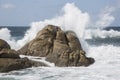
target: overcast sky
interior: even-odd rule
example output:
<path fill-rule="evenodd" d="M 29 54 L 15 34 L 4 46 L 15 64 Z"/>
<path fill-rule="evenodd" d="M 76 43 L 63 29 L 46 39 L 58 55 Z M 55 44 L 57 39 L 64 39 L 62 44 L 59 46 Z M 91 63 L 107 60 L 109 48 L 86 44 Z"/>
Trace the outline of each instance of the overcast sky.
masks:
<path fill-rule="evenodd" d="M 81 8 L 81 11 L 89 13 L 89 15 L 94 19 L 92 20 L 96 19 L 96 15 L 97 17 L 99 13 L 103 10 L 104 10 L 105 7 L 111 7 L 115 8 L 115 10 L 112 14 L 115 18 L 114 22 L 110 25 L 120 26 L 120 0 L 0 0 L 0 26 L 26 26 L 30 25 L 31 22 L 45 20 L 45 19 L 49 19 L 59 14 L 60 11 L 63 6 L 67 3 L 74 3 L 80 10 Z"/>

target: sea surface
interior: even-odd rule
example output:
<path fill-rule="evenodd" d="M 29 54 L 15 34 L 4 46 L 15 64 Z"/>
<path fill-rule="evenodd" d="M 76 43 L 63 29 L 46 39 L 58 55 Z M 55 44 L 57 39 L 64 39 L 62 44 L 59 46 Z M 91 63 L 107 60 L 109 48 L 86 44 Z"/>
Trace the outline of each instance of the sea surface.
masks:
<path fill-rule="evenodd" d="M 88 67 L 55 67 L 53 63 L 48 63 L 50 62 L 45 61 L 45 58 L 39 59 L 35 57 L 31 56 L 28 56 L 30 59 L 38 61 L 42 61 L 49 65 L 51 67 L 34 67 L 20 70 L 16 71 L 12 71 L 7 73 L 0 73 L 0 80 L 120 80 L 120 27 L 116 27 L 112 26 L 113 27 L 109 27 L 102 29 L 85 29 L 85 33 L 83 41 L 84 41 L 86 49 L 84 50 L 87 52 L 87 56 L 89 57 L 93 57 L 95 59 L 95 63 Z M 20 27 L 15 26 L 11 27 L 6 27 L 0 28 L 0 32 L 3 33 L 3 31 L 7 35 L 10 30 L 10 33 L 11 39 L 15 39 L 10 42 L 20 40 L 26 36 L 27 32 L 29 29 L 29 27 Z M 24 55 L 20 55 L 23 57 L 24 57 Z M 7 41 L 8 39 L 7 37 L 7 39 L 5 38 Z M 2 35 L 1 33 L 0 35 Z"/>
<path fill-rule="evenodd" d="M 6 29 L 10 30 L 10 33 L 12 36 L 13 37 L 17 40 L 21 39 L 24 35 L 26 31 L 31 27 L 28 26 L 0 26 L 0 29 L 4 28 L 8 28 Z"/>

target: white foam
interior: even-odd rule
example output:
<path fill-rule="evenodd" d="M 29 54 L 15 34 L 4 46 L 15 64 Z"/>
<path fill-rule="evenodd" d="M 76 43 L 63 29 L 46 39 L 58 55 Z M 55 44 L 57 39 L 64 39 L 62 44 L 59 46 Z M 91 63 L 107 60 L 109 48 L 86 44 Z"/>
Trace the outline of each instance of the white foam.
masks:
<path fill-rule="evenodd" d="M 51 19 L 47 19 L 43 21 L 36 22 L 32 22 L 31 27 L 26 33 L 23 39 L 18 41 L 18 43 L 22 46 L 27 42 L 31 40 L 35 37 L 37 32 L 41 30 L 44 26 L 50 24 L 58 26 L 61 26 L 62 29 L 66 31 L 67 30 L 71 30 L 76 32 L 79 38 L 82 38 L 84 36 L 84 32 L 85 28 L 88 24 L 90 19 L 89 16 L 89 14 L 85 12 L 83 12 L 72 3 L 73 4 L 67 3 L 62 9 L 62 14 Z"/>
<path fill-rule="evenodd" d="M 29 59 L 35 61 L 42 62 L 46 64 L 46 65 L 50 67 L 54 67 L 56 65 L 53 63 L 51 63 L 45 60 L 45 57 L 40 57 L 30 56 L 20 55 L 21 58 L 27 57 Z"/>
<path fill-rule="evenodd" d="M 6 41 L 10 39 L 11 37 L 10 32 L 11 31 L 6 28 L 1 28 L 0 31 L 0 38 L 6 40 Z"/>
<path fill-rule="evenodd" d="M 12 37 L 10 33 L 10 30 L 6 29 L 8 28 L 3 28 L 1 29 L 0 30 L 0 39 L 2 39 L 8 42 L 10 45 L 12 49 L 18 49 L 20 47 L 18 43 L 17 45 L 17 43 Z"/>
<path fill-rule="evenodd" d="M 89 29 L 85 31 L 85 34 L 84 38 L 86 39 L 99 38 L 120 38 L 120 32 L 119 31 L 111 30 L 108 31 L 99 29 Z"/>
<path fill-rule="evenodd" d="M 112 45 L 95 46 L 90 46 L 89 44 L 89 48 L 87 56 L 91 56 L 94 57 L 95 61 L 96 62 L 92 65 L 88 67 L 34 67 L 18 71 L 14 71 L 9 73 L 0 74 L 0 79 L 16 79 L 14 80 L 24 79 L 24 80 L 28 79 L 29 76 L 30 80 L 54 80 L 52 79 L 57 80 L 71 80 L 75 79 L 77 80 L 82 79 L 87 80 L 91 79 L 89 80 L 119 80 L 120 78 L 119 73 L 120 75 L 120 69 L 119 71 L 120 65 L 120 48 Z M 30 59 L 34 60 L 34 59 L 38 61 L 40 60 L 37 60 L 41 57 L 26 56 Z M 22 57 L 26 57 L 24 56 L 22 55 Z"/>

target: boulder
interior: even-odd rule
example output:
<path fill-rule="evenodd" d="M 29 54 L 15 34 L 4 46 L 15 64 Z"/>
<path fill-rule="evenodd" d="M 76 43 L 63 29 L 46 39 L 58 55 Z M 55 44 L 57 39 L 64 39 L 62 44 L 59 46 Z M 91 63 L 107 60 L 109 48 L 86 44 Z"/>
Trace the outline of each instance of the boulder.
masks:
<path fill-rule="evenodd" d="M 20 59 L 19 55 L 17 51 L 11 49 L 9 44 L 5 41 L 1 39 L 0 40 L 0 58 L 9 58 L 16 59 Z"/>
<path fill-rule="evenodd" d="M 56 66 L 64 67 L 69 66 L 87 66 L 93 63 L 94 63 L 94 59 L 92 58 L 90 58 L 86 57 L 85 53 L 86 52 L 82 49 L 81 44 L 75 33 L 73 31 L 69 31 L 65 32 L 58 27 L 59 26 L 48 25 L 47 26 L 37 33 L 36 38 L 31 41 L 24 46 L 24 47 L 19 50 L 18 49 L 18 53 L 26 55 L 38 56 L 42 57 L 46 57 L 46 59 L 47 61 L 55 63 Z"/>
<path fill-rule="evenodd" d="M 18 70 L 32 67 L 33 66 L 37 66 L 35 67 L 40 66 L 47 66 L 43 63 L 32 61 L 27 58 L 15 59 L 7 58 L 3 59 L 5 58 L 0 58 L 0 72 L 8 72 L 14 70 Z"/>
<path fill-rule="evenodd" d="M 30 60 L 27 58 L 20 58 L 20 57 L 17 51 L 10 49 L 10 48 L 9 44 L 5 41 L 1 39 L 0 40 L 0 72 L 8 72 L 9 71 L 22 69 L 27 68 L 34 66 L 47 66 L 47 65 L 41 62 L 38 62 Z"/>
<path fill-rule="evenodd" d="M 20 59 L 19 54 L 18 55 L 17 51 L 9 49 L 2 49 L 0 52 L 0 58 L 9 58 L 16 59 Z"/>
<path fill-rule="evenodd" d="M 1 39 L 0 40 L 0 50 L 5 49 L 10 49 L 10 45 L 5 41 Z"/>
<path fill-rule="evenodd" d="M 27 58 L 19 59 L 3 58 L 0 58 L 0 72 L 6 72 L 14 70 L 17 70 L 27 68 L 32 66 L 32 65 L 28 59 Z"/>

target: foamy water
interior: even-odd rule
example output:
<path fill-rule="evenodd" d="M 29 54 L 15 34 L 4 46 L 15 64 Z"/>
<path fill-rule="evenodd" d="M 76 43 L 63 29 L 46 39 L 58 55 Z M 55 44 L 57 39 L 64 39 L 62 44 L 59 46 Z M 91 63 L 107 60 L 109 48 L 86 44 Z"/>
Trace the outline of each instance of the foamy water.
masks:
<path fill-rule="evenodd" d="M 43 21 L 35 22 L 34 22 L 31 24 L 31 28 L 26 32 L 24 37 L 20 40 L 15 40 L 11 37 L 10 32 L 8 29 L 1 29 L 0 32 L 0 38 L 5 40 L 10 44 L 12 48 L 17 50 L 18 49 L 28 42 L 33 39 L 38 31 L 42 29 L 45 25 L 50 24 L 56 25 L 61 27 L 64 31 L 69 30 L 75 31 L 80 40 L 83 48 L 87 53 L 88 58 L 89 57 L 93 57 L 95 59 L 95 63 L 88 67 L 55 67 L 53 63 L 48 63 L 50 62 L 45 61 L 45 58 L 29 56 L 25 56 L 32 60 L 43 62 L 51 67 L 34 67 L 17 71 L 13 71 L 8 73 L 0 73 L 0 80 L 119 80 L 120 78 L 119 73 L 120 75 L 120 47 L 112 44 L 107 44 L 96 45 L 97 43 L 93 45 L 88 44 L 88 42 L 86 42 L 86 39 L 101 38 L 101 39 L 108 38 L 120 37 L 120 32 L 118 31 L 106 31 L 101 29 L 100 27 L 104 28 L 106 26 L 110 25 L 114 20 L 114 16 L 111 14 L 114 10 L 110 8 L 106 8 L 108 9 L 100 15 L 105 17 L 100 17 L 94 24 L 96 28 L 94 29 L 90 28 L 89 25 L 89 24 L 93 24 L 92 23 L 89 13 L 85 12 L 83 12 L 72 3 L 73 4 L 69 3 L 63 7 L 62 12 L 64 14 L 62 14 L 51 19 L 47 19 Z M 86 27 L 89 27 L 89 29 L 86 29 Z M 22 55 L 21 57 L 26 57 Z M 99 27 L 98 25 L 99 23 Z"/>
<path fill-rule="evenodd" d="M 61 67 L 63 68 L 53 66 L 53 65 L 53 63 L 51 63 L 52 66 L 48 67 L 34 67 L 26 69 L 25 69 L 18 71 L 14 71 L 7 73 L 1 73 L 0 75 L 0 79 L 3 80 L 34 80 L 74 80 L 72 79 L 79 80 L 110 80 L 119 80 L 120 78 L 119 73 L 120 75 L 120 52 L 120 48 L 112 46 L 109 45 L 109 46 L 90 47 L 88 53 L 89 55 L 87 56 L 91 56 L 95 58 L 96 62 L 92 65 L 88 67 Z M 44 59 L 38 59 L 38 57 L 26 56 L 30 59 L 34 60 L 39 61 L 43 60 L 44 63 Z M 48 65 L 50 65 L 51 64 L 49 62 Z M 114 50 L 111 50 L 112 49 Z"/>

